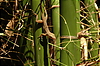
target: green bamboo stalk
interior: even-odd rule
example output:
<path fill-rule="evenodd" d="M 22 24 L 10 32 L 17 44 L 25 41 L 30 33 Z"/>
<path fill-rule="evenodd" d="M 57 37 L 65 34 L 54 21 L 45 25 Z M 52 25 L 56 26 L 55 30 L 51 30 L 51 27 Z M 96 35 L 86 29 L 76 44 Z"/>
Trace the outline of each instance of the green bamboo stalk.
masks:
<path fill-rule="evenodd" d="M 42 45 L 40 43 L 39 36 L 41 35 L 42 31 L 42 30 L 43 29 L 39 28 L 40 24 L 35 22 L 35 18 L 34 17 L 32 18 L 33 22 L 33 30 L 34 28 L 33 32 L 34 40 L 34 44 L 35 58 L 35 65 L 38 66 L 44 66 L 44 58 L 43 55 L 44 57 L 43 53 L 44 54 Z M 31 1 L 32 3 L 32 8 L 35 13 L 36 11 L 36 10 L 38 7 L 40 3 L 40 0 L 33 0 Z M 40 14 L 38 13 L 39 18 L 40 18 Z"/>
<path fill-rule="evenodd" d="M 56 45 L 60 46 L 60 20 L 59 7 L 59 0 L 51 0 L 52 7 L 54 6 L 56 7 L 52 8 L 52 20 L 53 27 L 53 31 L 56 37 Z M 53 58 L 57 61 L 60 61 L 60 49 L 55 47 L 55 58 Z M 58 63 L 57 65 L 59 65 Z"/>
<path fill-rule="evenodd" d="M 80 0 L 75 0 L 76 2 L 75 6 L 76 4 L 76 23 L 77 29 L 76 27 L 77 31 L 76 30 L 77 33 L 80 32 L 80 24 L 77 22 L 80 22 L 80 11 L 79 13 L 80 9 Z M 78 41 L 77 44 L 78 47 L 74 49 L 76 50 L 74 51 L 77 51 L 77 53 L 75 52 L 74 54 L 76 58 L 75 57 L 75 62 L 76 64 L 79 60 L 80 62 L 81 56 L 80 48 L 77 48 L 80 47 L 80 41 Z"/>
<path fill-rule="evenodd" d="M 60 4 L 61 8 L 60 7 L 61 17 L 61 36 L 67 36 L 65 35 L 70 36 L 76 36 L 77 35 L 77 31 L 79 31 L 78 25 L 79 26 L 77 23 L 77 21 L 81 20 L 79 18 L 79 13 L 76 14 L 76 7 L 79 11 L 79 1 L 71 0 L 60 0 Z M 61 58 L 59 59 L 61 59 L 61 63 L 63 63 L 69 66 L 74 66 L 76 63 L 77 62 L 80 60 L 80 53 L 79 48 L 80 46 L 78 42 L 78 48 L 74 43 L 68 42 L 73 40 L 74 41 L 76 40 L 71 39 L 64 39 L 60 41 L 63 42 L 67 42 L 65 43 L 64 43 L 60 46 L 65 47 L 65 49 L 60 51 L 62 52 L 59 54 L 61 54 Z M 76 58 L 76 54 L 77 55 L 79 54 L 79 58 L 78 56 Z M 77 2 L 77 6 L 76 4 Z M 76 17 L 77 15 L 77 19 Z M 62 64 L 61 66 L 63 66 Z"/>

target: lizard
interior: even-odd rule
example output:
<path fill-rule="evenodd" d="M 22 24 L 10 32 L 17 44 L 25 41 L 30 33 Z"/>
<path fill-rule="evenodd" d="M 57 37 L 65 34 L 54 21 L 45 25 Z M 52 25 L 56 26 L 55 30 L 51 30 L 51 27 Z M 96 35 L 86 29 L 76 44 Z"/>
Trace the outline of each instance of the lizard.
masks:
<path fill-rule="evenodd" d="M 44 6 L 44 11 L 42 12 L 41 10 L 42 15 L 41 13 L 42 20 L 38 20 L 38 15 L 36 14 L 35 13 L 36 17 L 36 22 L 39 23 L 43 23 L 43 28 L 45 32 L 46 33 L 40 35 L 48 36 L 51 40 L 52 38 L 53 42 L 54 46 L 56 43 L 56 37 L 54 33 L 53 35 L 52 31 L 51 33 L 47 24 L 47 22 L 48 16 L 46 8 Z M 53 56 L 53 52 L 55 51 L 51 51 L 50 57 L 51 56 L 52 57 Z M 54 48 L 53 45 L 51 49 L 54 50 Z"/>
<path fill-rule="evenodd" d="M 56 44 L 56 38 L 54 33 L 53 35 L 52 31 L 51 33 L 47 24 L 48 15 L 47 14 L 46 8 L 44 8 L 44 12 L 42 12 L 42 20 L 38 20 L 38 15 L 36 15 L 36 22 L 39 23 L 43 23 L 43 28 L 45 32 L 45 34 L 41 34 L 47 36 L 52 39 L 53 39 L 54 44 Z"/>

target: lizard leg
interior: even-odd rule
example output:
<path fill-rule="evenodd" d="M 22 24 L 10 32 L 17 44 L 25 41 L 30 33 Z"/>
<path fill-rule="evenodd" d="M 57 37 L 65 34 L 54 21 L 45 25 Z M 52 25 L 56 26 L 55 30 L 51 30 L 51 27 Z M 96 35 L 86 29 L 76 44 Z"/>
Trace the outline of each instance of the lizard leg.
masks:
<path fill-rule="evenodd" d="M 46 35 L 48 34 L 43 33 L 38 37 L 48 36 Z"/>

